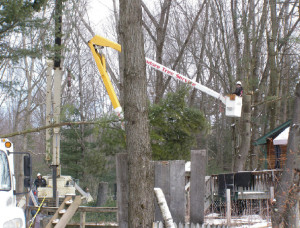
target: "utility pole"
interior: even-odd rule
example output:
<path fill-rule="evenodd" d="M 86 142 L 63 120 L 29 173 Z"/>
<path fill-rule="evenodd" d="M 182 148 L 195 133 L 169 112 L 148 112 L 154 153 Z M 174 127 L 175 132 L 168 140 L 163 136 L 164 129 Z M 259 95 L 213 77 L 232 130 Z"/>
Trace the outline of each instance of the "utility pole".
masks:
<path fill-rule="evenodd" d="M 53 60 L 50 60 L 50 59 L 46 61 L 47 65 L 46 78 L 47 89 L 46 90 L 46 125 L 49 125 L 53 123 L 52 120 L 52 113 L 51 115 L 52 109 L 52 76 L 53 64 Z M 51 157 L 51 129 L 49 128 L 47 129 L 46 130 L 46 159 L 47 163 L 50 161 Z"/>
<path fill-rule="evenodd" d="M 54 123 L 60 123 L 61 89 L 62 72 L 61 65 L 61 49 L 62 27 L 62 0 L 56 0 L 55 5 L 55 35 L 54 58 L 54 77 L 53 88 L 54 92 L 53 97 L 53 115 Z M 53 197 L 56 201 L 57 181 L 57 177 L 60 177 L 61 173 L 60 158 L 60 127 L 53 128 L 53 153 L 52 162 L 53 174 Z"/>

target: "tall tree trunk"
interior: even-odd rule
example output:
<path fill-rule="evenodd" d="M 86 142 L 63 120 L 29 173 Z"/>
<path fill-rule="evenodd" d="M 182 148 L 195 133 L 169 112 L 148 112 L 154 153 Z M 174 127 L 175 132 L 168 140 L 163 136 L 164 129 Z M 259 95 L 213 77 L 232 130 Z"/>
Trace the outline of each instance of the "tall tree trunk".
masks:
<path fill-rule="evenodd" d="M 163 64 L 162 63 L 163 51 L 165 39 L 166 37 L 167 25 L 168 25 L 170 9 L 172 1 L 170 0 L 165 0 L 163 3 L 162 7 L 161 16 L 158 24 L 156 28 L 156 62 Z M 157 79 L 156 84 L 156 92 L 155 103 L 158 103 L 163 96 L 164 91 L 163 88 L 164 81 L 163 78 L 163 73 L 157 70 L 156 75 Z"/>
<path fill-rule="evenodd" d="M 271 25 L 271 33 L 268 37 L 268 57 L 270 68 L 270 81 L 269 94 L 267 94 L 271 97 L 275 97 L 278 96 L 279 76 L 277 67 L 276 58 L 279 55 L 276 53 L 277 33 L 278 29 L 276 13 L 276 0 L 270 0 Z M 276 114 L 277 109 L 276 102 L 270 102 L 268 106 L 269 111 L 268 109 L 270 124 L 270 129 L 274 129 L 275 128 L 277 124 L 276 125 L 277 112 Z"/>
<path fill-rule="evenodd" d="M 142 17 L 141 0 L 124 0 L 120 2 L 120 33 L 125 64 L 123 72 L 124 74 L 124 113 L 125 119 L 126 141 L 128 156 L 129 186 L 128 227 L 132 228 L 141 227 L 152 227 L 154 215 L 154 196 L 153 192 L 154 182 L 154 174 L 153 165 L 151 160 L 152 156 L 149 133 L 147 100 L 146 91 L 146 68 L 144 48 L 144 42 L 142 30 Z"/>
<path fill-rule="evenodd" d="M 298 199 L 299 201 L 300 181 L 300 118 L 300 83 L 297 84 L 294 109 L 292 122 L 290 128 L 287 150 L 287 154 L 286 161 L 280 180 L 275 191 L 276 201 L 272 209 L 272 227 L 277 228 L 283 223 L 284 227 L 298 227 L 300 221 L 293 221 L 294 225 L 290 223 L 289 218 L 295 218 L 296 215 L 294 213 L 298 210 L 295 210 L 295 205 Z"/>
<path fill-rule="evenodd" d="M 85 121 L 84 110 L 84 104 L 83 85 L 83 69 L 82 65 L 81 54 L 80 44 L 79 36 L 77 36 L 75 41 L 77 44 L 77 52 L 78 72 L 78 79 L 79 85 L 78 83 L 79 89 L 79 105 L 80 121 L 84 122 Z M 78 136 L 79 136 L 80 147 L 82 159 L 81 160 L 81 165 L 84 163 L 85 155 L 86 152 L 85 147 L 84 137 L 85 127 L 84 125 L 80 125 L 79 127 L 80 133 Z M 84 169 L 82 169 L 80 173 L 80 176 L 81 174 L 84 178 L 85 171 L 84 173 Z"/>
<path fill-rule="evenodd" d="M 144 26 L 154 41 L 155 42 L 156 52 L 156 62 L 162 64 L 163 52 L 164 45 L 166 36 L 167 26 L 168 26 L 170 9 L 172 1 L 170 0 L 164 0 L 161 4 L 161 12 L 159 21 L 156 20 L 154 16 L 150 13 L 150 11 L 146 5 L 142 2 L 143 10 L 144 8 L 145 12 L 154 24 L 156 32 L 156 37 L 151 33 L 149 28 L 144 22 Z M 157 70 L 156 74 L 155 93 L 156 91 L 155 102 L 156 103 L 158 103 L 162 97 L 164 92 L 163 83 L 164 85 L 163 73 Z"/>
<path fill-rule="evenodd" d="M 252 74 L 251 72 L 252 78 L 252 84 L 250 87 L 254 93 L 253 94 L 252 104 L 256 104 L 262 101 L 262 97 L 263 91 L 262 86 L 265 83 L 266 77 L 264 77 L 259 81 L 260 70 L 261 66 L 260 60 L 262 55 L 262 44 L 263 44 L 262 40 L 265 29 L 267 14 L 267 7 L 268 5 L 267 0 L 264 0 L 262 12 L 260 19 L 260 23 L 257 29 L 257 34 L 259 35 L 253 37 L 252 52 Z M 252 122 L 252 141 L 258 139 L 260 135 L 259 131 L 261 124 L 261 117 L 260 113 L 262 112 L 263 108 L 262 106 L 254 106 L 252 114 L 252 119 L 256 120 Z M 261 166 L 261 162 L 259 162 L 259 158 L 263 157 L 263 155 L 257 146 L 253 146 L 252 142 L 250 151 L 252 152 L 250 170 L 258 169 L 262 168 Z M 256 17 L 253 17 L 254 22 Z M 252 33 L 254 34 L 254 28 Z M 255 22 L 255 27 L 257 26 Z"/>
<path fill-rule="evenodd" d="M 278 104 L 281 109 L 280 111 L 279 109 L 280 116 L 278 115 L 280 117 L 280 121 L 285 122 L 287 121 L 287 110 L 288 100 L 287 98 L 288 94 L 290 71 L 290 66 L 292 66 L 290 56 L 290 49 L 286 44 L 283 48 L 282 62 L 281 73 L 280 72 L 281 78 L 281 82 L 280 87 L 281 97 L 283 98 L 279 104 Z M 289 31 L 290 17 L 288 11 L 289 6 L 290 5 L 286 4 L 283 7 L 283 11 L 285 16 L 284 23 L 284 28 L 283 30 L 284 36 L 288 36 L 287 35 Z"/>
<path fill-rule="evenodd" d="M 235 47 L 235 60 L 237 65 L 235 66 L 237 67 L 236 71 L 237 79 L 239 79 L 239 81 L 242 77 L 242 65 L 241 50 L 241 45 L 239 37 L 239 32 L 240 28 L 238 26 L 238 19 L 237 10 L 238 12 L 237 0 L 231 0 L 231 10 L 232 20 L 233 32 L 235 43 L 234 41 Z"/>
<path fill-rule="evenodd" d="M 206 32 L 208 28 L 209 21 L 208 17 L 209 13 L 209 4 L 206 4 L 205 21 L 205 22 L 202 35 L 201 36 L 201 50 L 199 56 L 199 60 L 196 60 L 197 58 L 194 57 L 196 61 L 198 62 L 197 67 L 197 71 L 196 82 L 198 82 L 199 83 L 202 72 L 202 65 L 204 57 L 206 45 Z M 189 104 L 190 107 L 194 106 L 195 101 L 197 92 L 198 91 L 194 88 L 191 93 Z M 201 12 L 200 10 L 199 12 Z"/>
<path fill-rule="evenodd" d="M 246 160 L 247 160 L 248 154 L 250 148 L 251 134 L 251 96 L 249 95 L 245 95 L 243 99 L 243 109 L 241 123 L 242 121 L 241 126 L 243 126 L 244 127 L 240 130 L 241 138 L 241 144 L 239 153 L 235 155 L 234 166 L 233 170 L 234 172 L 241 171 L 244 169 Z"/>
<path fill-rule="evenodd" d="M 121 107 L 124 107 L 124 77 L 122 68 L 123 70 L 124 68 L 124 60 L 123 57 L 125 56 L 120 53 L 118 53 L 119 63 L 119 88 L 118 86 L 119 92 L 119 100 Z M 123 43 L 121 40 L 119 24 L 119 16 L 117 12 L 116 0 L 113 0 L 113 8 L 114 16 L 116 23 L 116 27 L 118 39 L 118 43 Z"/>

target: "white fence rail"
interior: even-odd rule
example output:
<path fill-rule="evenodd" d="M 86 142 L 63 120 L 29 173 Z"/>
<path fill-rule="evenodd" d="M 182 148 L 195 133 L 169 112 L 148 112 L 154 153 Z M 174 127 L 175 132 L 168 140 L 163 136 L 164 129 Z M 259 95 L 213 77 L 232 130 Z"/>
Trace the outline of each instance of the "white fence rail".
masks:
<path fill-rule="evenodd" d="M 222 224 L 224 225 L 217 225 L 205 224 L 199 225 L 201 224 L 181 224 L 183 223 L 176 224 L 174 223 L 175 228 L 229 228 L 229 226 Z M 163 222 L 156 222 L 153 224 L 153 228 L 164 228 L 164 226 Z"/>

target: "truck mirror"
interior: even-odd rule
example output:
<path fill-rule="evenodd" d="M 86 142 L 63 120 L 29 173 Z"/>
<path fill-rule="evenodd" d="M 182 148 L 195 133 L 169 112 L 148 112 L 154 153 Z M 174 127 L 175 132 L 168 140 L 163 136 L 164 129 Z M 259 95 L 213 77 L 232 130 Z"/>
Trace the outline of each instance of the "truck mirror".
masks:
<path fill-rule="evenodd" d="M 30 178 L 24 178 L 24 187 L 29 188 L 30 186 Z"/>
<path fill-rule="evenodd" d="M 29 176 L 30 178 L 31 174 L 31 160 L 30 156 L 26 156 L 28 155 L 24 156 L 24 176 Z"/>

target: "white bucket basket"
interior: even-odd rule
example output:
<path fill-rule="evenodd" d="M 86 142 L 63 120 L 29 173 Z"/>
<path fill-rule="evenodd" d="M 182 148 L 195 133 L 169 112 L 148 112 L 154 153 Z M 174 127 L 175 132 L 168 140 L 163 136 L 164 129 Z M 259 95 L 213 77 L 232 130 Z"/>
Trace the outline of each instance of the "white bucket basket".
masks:
<path fill-rule="evenodd" d="M 242 97 L 237 96 L 234 94 L 230 94 L 225 97 L 226 107 L 225 115 L 229 117 L 241 117 L 242 105 Z"/>

